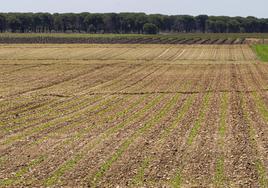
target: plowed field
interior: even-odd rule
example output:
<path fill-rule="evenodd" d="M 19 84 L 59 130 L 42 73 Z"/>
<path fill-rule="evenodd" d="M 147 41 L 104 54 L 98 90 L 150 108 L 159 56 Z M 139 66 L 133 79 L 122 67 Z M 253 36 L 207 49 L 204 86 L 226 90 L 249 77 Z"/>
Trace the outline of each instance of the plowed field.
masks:
<path fill-rule="evenodd" d="M 50 44 L 39 45 L 27 44 L 0 45 L 0 187 L 179 187 L 268 187 L 268 65 L 259 61 L 254 53 L 248 45 L 184 45 L 90 44 Z"/>

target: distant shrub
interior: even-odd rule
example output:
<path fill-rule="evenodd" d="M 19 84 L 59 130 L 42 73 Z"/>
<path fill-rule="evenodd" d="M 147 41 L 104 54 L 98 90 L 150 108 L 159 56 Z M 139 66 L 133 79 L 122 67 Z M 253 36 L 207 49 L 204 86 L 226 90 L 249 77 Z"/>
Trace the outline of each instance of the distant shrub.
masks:
<path fill-rule="evenodd" d="M 158 32 L 158 28 L 155 24 L 149 23 L 147 23 L 143 25 L 143 30 L 145 34 L 157 34 Z"/>

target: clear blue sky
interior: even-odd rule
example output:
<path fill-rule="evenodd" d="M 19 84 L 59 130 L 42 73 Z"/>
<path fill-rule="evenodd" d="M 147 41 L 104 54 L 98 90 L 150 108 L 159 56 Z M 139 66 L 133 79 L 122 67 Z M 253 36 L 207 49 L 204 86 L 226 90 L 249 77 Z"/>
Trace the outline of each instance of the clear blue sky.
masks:
<path fill-rule="evenodd" d="M 169 14 L 167 15 L 176 14 L 185 14 L 196 15 L 201 14 L 216 15 L 239 16 L 249 16 L 249 15 L 257 17 L 268 18 L 268 0 L 0 0 L 0 12 L 49 12 L 53 13 L 58 12 L 97 12 L 103 13 L 104 12 L 135 12 L 156 13 Z"/>

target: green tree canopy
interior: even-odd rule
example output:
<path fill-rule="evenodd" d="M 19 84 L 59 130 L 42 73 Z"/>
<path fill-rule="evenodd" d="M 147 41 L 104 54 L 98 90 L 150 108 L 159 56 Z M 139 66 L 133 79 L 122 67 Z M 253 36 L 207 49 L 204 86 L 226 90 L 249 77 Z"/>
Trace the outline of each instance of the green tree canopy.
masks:
<path fill-rule="evenodd" d="M 158 27 L 154 24 L 150 23 L 146 23 L 145 25 L 144 23 L 143 30 L 145 34 L 157 34 L 158 32 Z"/>

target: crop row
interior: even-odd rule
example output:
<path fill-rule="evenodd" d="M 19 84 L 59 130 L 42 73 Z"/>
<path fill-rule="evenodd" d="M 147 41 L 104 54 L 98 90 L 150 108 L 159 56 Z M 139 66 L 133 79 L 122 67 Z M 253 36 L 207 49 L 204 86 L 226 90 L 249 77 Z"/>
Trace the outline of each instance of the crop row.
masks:
<path fill-rule="evenodd" d="M 85 44 L 89 44 L 93 43 L 100 44 L 230 44 L 243 44 L 246 38 L 215 38 L 217 39 L 197 37 L 196 38 L 186 37 L 188 38 L 180 37 L 140 37 L 115 37 L 114 38 L 108 37 L 88 37 L 90 38 L 82 37 L 77 37 L 73 38 L 69 37 L 0 37 L 0 43 L 17 44 L 21 43 L 25 44 L 40 43 L 42 44 L 47 43 L 64 44 L 68 43 L 73 44 L 79 43 L 80 44 L 84 43 Z"/>
<path fill-rule="evenodd" d="M 84 47 L 78 47 L 70 45 L 61 45 L 59 44 L 53 48 L 49 48 L 45 46 L 32 45 L 10 48 L 12 47 L 7 48 L 6 46 L 0 47 L 1 51 L 0 56 L 0 60 L 52 60 L 56 61 L 63 60 L 67 61 L 74 60 L 144 60 L 148 61 L 161 60 L 169 61 L 178 60 L 220 60 L 231 61 L 256 60 L 256 55 L 248 45 L 237 45 L 233 46 L 229 45 L 138 45 L 134 46 L 125 44 L 120 46 L 116 45 L 103 46 L 99 45 L 87 45 Z"/>

